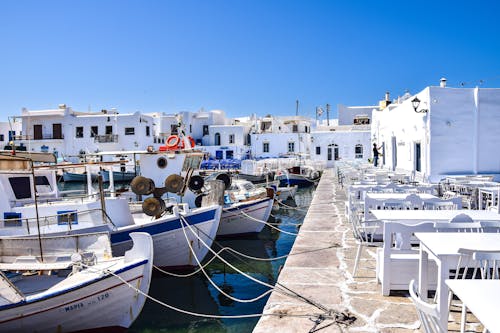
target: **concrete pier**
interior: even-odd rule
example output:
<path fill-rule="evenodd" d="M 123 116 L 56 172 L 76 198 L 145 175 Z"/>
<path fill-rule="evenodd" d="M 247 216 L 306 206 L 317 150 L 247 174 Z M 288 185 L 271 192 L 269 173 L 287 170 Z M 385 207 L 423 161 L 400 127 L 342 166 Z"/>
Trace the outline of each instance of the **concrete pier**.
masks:
<path fill-rule="evenodd" d="M 281 272 L 277 283 L 295 292 L 296 296 L 285 295 L 275 290 L 270 297 L 263 311 L 264 315 L 254 329 L 253 333 L 289 332 L 419 332 L 420 324 L 416 310 L 407 295 L 385 297 L 381 295 L 381 286 L 377 283 L 375 275 L 375 249 L 363 249 L 363 256 L 360 262 L 356 279 L 351 276 L 357 246 L 345 214 L 345 195 L 343 189 L 338 186 L 334 171 L 328 168 L 324 173 L 315 193 L 308 212 L 288 258 Z M 450 326 L 454 326 L 458 328 L 458 323 Z"/>

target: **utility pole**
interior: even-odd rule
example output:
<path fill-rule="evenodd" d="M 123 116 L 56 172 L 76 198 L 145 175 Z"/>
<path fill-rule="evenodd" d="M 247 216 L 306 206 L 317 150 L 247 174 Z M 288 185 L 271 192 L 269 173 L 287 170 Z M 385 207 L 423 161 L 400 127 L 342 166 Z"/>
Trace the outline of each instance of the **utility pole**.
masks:
<path fill-rule="evenodd" d="M 299 102 L 299 100 L 296 100 L 296 116 L 298 116 Z"/>
<path fill-rule="evenodd" d="M 329 116 L 330 108 L 330 104 L 327 103 L 326 105 L 327 117 L 327 126 L 329 126 Z"/>

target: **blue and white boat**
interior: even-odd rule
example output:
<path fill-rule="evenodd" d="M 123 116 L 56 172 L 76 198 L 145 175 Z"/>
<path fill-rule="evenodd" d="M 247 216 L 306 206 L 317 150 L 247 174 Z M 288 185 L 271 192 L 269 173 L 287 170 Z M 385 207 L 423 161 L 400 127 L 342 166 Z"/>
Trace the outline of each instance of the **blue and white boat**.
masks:
<path fill-rule="evenodd" d="M 197 265 L 194 255 L 201 261 L 207 253 L 217 232 L 221 214 L 221 206 L 216 203 L 209 203 L 199 208 L 190 208 L 185 204 L 167 202 L 161 197 L 148 199 L 143 202 L 130 202 L 128 198 L 118 197 L 113 193 L 111 197 L 104 197 L 97 193 L 92 193 L 88 196 L 75 198 L 61 196 L 56 184 L 55 169 L 35 169 L 35 177 L 33 177 L 29 161 L 25 159 L 6 156 L 1 156 L 0 161 L 0 191 L 5 194 L 0 200 L 0 215 L 3 219 L 0 223 L 0 236 L 37 236 L 39 230 L 42 235 L 78 234 L 102 231 L 110 232 L 113 252 L 118 255 L 125 253 L 132 245 L 131 232 L 147 232 L 152 236 L 155 249 L 154 261 L 157 266 L 183 268 Z M 12 165 L 17 162 L 17 170 L 2 170 L 2 165 Z M 8 160 L 9 164 L 2 163 L 2 159 Z M 163 159 L 164 155 L 154 157 Z"/>
<path fill-rule="evenodd" d="M 151 281 L 153 246 L 150 235 L 143 233 L 132 233 L 133 247 L 122 257 L 112 257 L 108 233 L 79 235 L 35 238 L 6 238 L 0 239 L 1 270 L 0 275 L 0 331 L 28 333 L 35 332 L 115 331 L 128 329 L 140 313 L 144 305 Z"/>

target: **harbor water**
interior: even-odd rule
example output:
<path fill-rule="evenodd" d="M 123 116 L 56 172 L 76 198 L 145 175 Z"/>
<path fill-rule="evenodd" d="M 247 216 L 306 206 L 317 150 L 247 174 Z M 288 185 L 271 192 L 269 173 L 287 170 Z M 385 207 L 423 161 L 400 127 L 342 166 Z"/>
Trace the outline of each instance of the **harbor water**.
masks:
<path fill-rule="evenodd" d="M 270 293 L 253 302 L 239 302 L 221 294 L 212 283 L 236 299 L 253 299 L 269 290 L 269 288 L 253 281 L 237 272 L 219 259 L 216 258 L 204 268 L 205 275 L 202 271 L 187 277 L 177 277 L 154 269 L 149 295 L 157 301 L 148 300 L 138 318 L 127 332 L 134 333 L 169 332 L 181 333 L 214 332 L 251 332 L 259 320 L 258 316 L 250 318 L 209 318 L 188 314 L 192 313 L 219 316 L 232 316 L 236 317 L 249 314 L 261 314 Z M 269 221 L 276 229 L 266 226 L 257 236 L 213 241 L 212 249 L 216 252 L 225 247 L 233 248 L 235 252 L 224 251 L 221 256 L 237 269 L 267 284 L 274 285 L 280 270 L 294 242 L 296 233 L 305 216 L 314 192 L 314 188 L 298 189 L 294 200 L 290 199 L 274 208 Z M 83 185 L 61 183 L 61 189 L 68 190 L 82 189 Z M 236 251 L 247 256 L 265 259 L 261 260 L 248 259 L 236 253 Z M 187 275 L 192 272 L 176 272 L 179 275 Z M 210 255 L 204 260 L 205 264 L 211 259 Z M 277 260 L 269 259 L 283 257 Z M 180 312 L 174 308 L 184 311 Z"/>
<path fill-rule="evenodd" d="M 216 258 L 206 268 L 206 277 L 202 272 L 190 277 L 175 277 L 156 271 L 152 280 L 150 295 L 156 299 L 169 305 L 189 312 L 222 316 L 236 316 L 261 313 L 267 301 L 269 294 L 255 302 L 245 303 L 235 301 L 224 296 L 210 283 L 209 279 L 226 293 L 237 299 L 252 299 L 266 292 L 269 288 L 250 280 Z M 298 189 L 294 200 L 283 203 L 291 206 L 295 203 L 298 207 L 292 208 L 282 205 L 280 209 L 274 209 L 269 222 L 274 223 L 277 230 L 267 226 L 255 237 L 215 241 L 211 248 L 216 252 L 224 247 L 229 247 L 248 256 L 267 259 L 267 261 L 251 260 L 236 254 L 226 252 L 221 256 L 237 269 L 265 283 L 274 285 L 280 269 L 287 258 L 271 261 L 269 259 L 288 255 L 295 240 L 294 233 L 298 232 L 298 227 L 304 218 L 314 192 L 314 188 Z M 224 319 L 205 318 L 181 313 L 149 300 L 148 300 L 141 314 L 133 325 L 127 332 L 139 333 L 162 332 L 188 333 L 207 332 L 251 332 L 260 318 Z M 175 272 L 182 275 L 190 272 Z"/>

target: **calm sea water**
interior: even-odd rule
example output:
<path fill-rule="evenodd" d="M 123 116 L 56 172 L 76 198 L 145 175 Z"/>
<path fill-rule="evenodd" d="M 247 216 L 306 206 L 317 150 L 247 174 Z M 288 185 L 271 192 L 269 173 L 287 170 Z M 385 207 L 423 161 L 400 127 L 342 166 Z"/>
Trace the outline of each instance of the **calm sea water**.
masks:
<path fill-rule="evenodd" d="M 261 313 L 267 301 L 268 296 L 251 303 L 236 302 L 219 293 L 207 280 L 210 279 L 223 290 L 234 297 L 242 299 L 252 299 L 269 289 L 252 281 L 238 273 L 217 258 L 206 267 L 208 278 L 200 272 L 193 277 L 183 278 L 169 276 L 158 271 L 154 272 L 149 294 L 164 303 L 190 312 L 217 315 L 237 315 Z M 127 332 L 132 333 L 168 332 L 183 333 L 212 332 L 237 333 L 251 332 L 260 318 L 242 319 L 210 319 L 184 314 L 167 308 L 148 299 L 139 317 Z M 254 237 L 215 241 L 211 248 L 216 251 L 223 247 L 230 247 L 244 254 L 261 258 L 273 258 L 288 254 L 296 237 L 266 226 L 260 234 Z M 298 232 L 297 224 L 302 223 L 314 192 L 314 188 L 298 189 L 294 202 L 285 202 L 289 205 L 297 204 L 298 209 L 274 209 L 269 222 L 278 223 L 277 227 L 281 230 L 294 233 Z M 274 284 L 280 268 L 286 259 L 271 261 L 258 261 L 246 259 L 226 252 L 223 257 L 240 270 L 268 284 Z M 76 189 L 79 185 L 61 184 L 64 189 Z"/>

